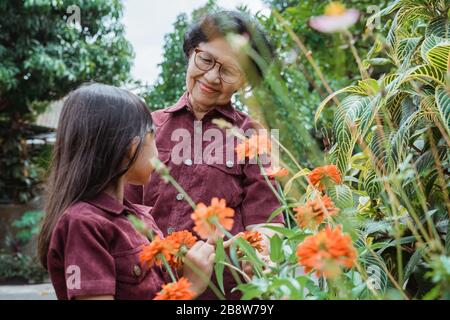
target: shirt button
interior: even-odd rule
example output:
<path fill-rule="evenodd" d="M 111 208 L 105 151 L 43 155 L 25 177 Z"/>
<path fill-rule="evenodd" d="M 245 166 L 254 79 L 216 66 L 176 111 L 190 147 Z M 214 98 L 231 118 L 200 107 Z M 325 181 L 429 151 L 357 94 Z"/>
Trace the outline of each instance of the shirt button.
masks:
<path fill-rule="evenodd" d="M 176 230 L 172 227 L 169 227 L 167 230 L 167 234 L 170 234 L 174 232 Z"/>
<path fill-rule="evenodd" d="M 133 271 L 135 276 L 138 277 L 142 274 L 142 271 L 139 265 L 135 265 Z"/>
<path fill-rule="evenodd" d="M 176 198 L 179 202 L 180 201 L 184 199 L 184 195 L 182 193 L 178 193 L 176 196 Z"/>
<path fill-rule="evenodd" d="M 198 126 L 196 126 L 195 129 L 195 133 L 199 134 L 202 133 L 202 128 Z"/>
<path fill-rule="evenodd" d="M 184 164 L 188 166 L 191 166 L 193 163 L 191 159 L 186 159 L 185 161 L 184 159 Z"/>
<path fill-rule="evenodd" d="M 226 162 L 226 166 L 229 168 L 233 167 L 233 163 L 234 165 L 233 161 L 230 160 Z"/>

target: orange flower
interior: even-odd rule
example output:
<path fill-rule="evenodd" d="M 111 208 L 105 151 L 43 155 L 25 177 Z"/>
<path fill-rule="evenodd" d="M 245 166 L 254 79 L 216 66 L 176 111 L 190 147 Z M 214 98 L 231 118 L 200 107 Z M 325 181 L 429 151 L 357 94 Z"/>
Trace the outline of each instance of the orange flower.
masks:
<path fill-rule="evenodd" d="M 256 231 L 244 231 L 240 237 L 245 240 L 256 250 L 260 252 L 264 251 L 263 250 L 262 240 L 262 236 L 260 232 Z"/>
<path fill-rule="evenodd" d="M 192 300 L 194 297 L 194 293 L 190 290 L 191 284 L 186 278 L 182 277 L 176 282 L 166 284 L 162 286 L 162 290 L 156 294 L 155 300 Z"/>
<path fill-rule="evenodd" d="M 182 258 L 187 251 L 196 243 L 197 239 L 191 232 L 185 230 L 181 231 L 173 232 L 164 239 L 171 243 L 174 250 L 169 263 L 172 267 L 176 268 L 180 268 L 182 265 Z"/>
<path fill-rule="evenodd" d="M 144 246 L 139 256 L 140 261 L 142 265 L 147 264 L 148 267 L 151 267 L 154 263 L 159 266 L 163 265 L 162 264 L 161 255 L 164 256 L 167 261 L 171 260 L 171 256 L 174 249 L 172 243 L 161 239 L 157 235 L 150 244 Z"/>
<path fill-rule="evenodd" d="M 315 235 L 307 237 L 297 248 L 297 255 L 299 264 L 305 267 L 305 271 L 309 272 L 314 269 L 318 276 L 324 276 L 331 279 L 337 277 L 342 272 L 341 267 L 351 268 L 355 266 L 357 258 L 357 252 L 352 243 L 350 236 L 342 233 L 341 227 L 339 226 L 333 230 L 331 227 L 328 226 Z"/>
<path fill-rule="evenodd" d="M 193 230 L 198 233 L 201 238 L 207 239 L 209 235 L 214 235 L 217 229 L 215 224 L 213 220 L 215 220 L 227 230 L 231 230 L 234 222 L 233 218 L 234 216 L 234 209 L 226 207 L 226 200 L 214 197 L 211 202 L 211 205 L 207 207 L 205 204 L 201 203 L 198 204 L 196 210 L 192 213 L 191 217 L 194 221 L 195 225 Z"/>
<path fill-rule="evenodd" d="M 293 210 L 298 213 L 296 215 L 296 220 L 299 227 L 304 228 L 308 228 L 313 229 L 321 223 L 322 223 L 326 216 L 336 216 L 340 209 L 334 207 L 334 204 L 331 199 L 327 196 L 319 197 L 312 200 L 308 200 L 305 205 L 298 206 Z"/>
<path fill-rule="evenodd" d="M 267 176 L 272 177 L 281 177 L 286 176 L 290 173 L 289 172 L 287 169 L 279 167 L 272 167 L 266 170 L 266 172 Z"/>
<path fill-rule="evenodd" d="M 253 134 L 250 138 L 243 141 L 235 148 L 237 155 L 238 161 L 242 160 L 246 158 L 253 159 L 257 155 L 270 154 L 271 148 L 271 142 L 270 138 L 266 135 L 261 135 Z"/>
<path fill-rule="evenodd" d="M 338 184 L 342 184 L 342 179 L 341 174 L 337 166 L 333 164 L 315 168 L 309 175 L 309 179 L 312 185 L 316 187 L 318 190 L 323 191 L 328 184 L 329 186 L 330 180 Z"/>

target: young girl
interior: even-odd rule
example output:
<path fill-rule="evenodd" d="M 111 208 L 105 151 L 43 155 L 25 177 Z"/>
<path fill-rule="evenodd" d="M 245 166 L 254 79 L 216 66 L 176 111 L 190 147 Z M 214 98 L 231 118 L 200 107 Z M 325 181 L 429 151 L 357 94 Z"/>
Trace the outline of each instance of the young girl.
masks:
<path fill-rule="evenodd" d="M 66 99 L 59 122 L 52 166 L 48 184 L 49 189 L 45 216 L 39 239 L 39 255 L 43 264 L 48 270 L 57 295 L 58 299 L 152 299 L 165 282 L 170 282 L 169 277 L 158 267 L 147 268 L 140 265 L 139 256 L 142 245 L 150 243 L 145 237 L 137 232 L 126 216 L 133 215 L 144 221 L 157 235 L 163 236 L 149 213 L 150 208 L 132 204 L 124 198 L 124 186 L 128 183 L 140 185 L 147 183 L 153 169 L 148 160 L 157 155 L 153 134 L 152 118 L 145 104 L 136 96 L 125 90 L 102 84 L 90 84 L 73 91 Z M 196 297 L 207 288 L 207 280 L 211 276 L 214 258 L 214 250 L 211 244 L 199 240 L 186 255 L 193 265 L 192 270 L 184 266 L 183 275 L 192 284 L 190 289 Z M 199 276 L 199 269 L 203 275 Z"/>

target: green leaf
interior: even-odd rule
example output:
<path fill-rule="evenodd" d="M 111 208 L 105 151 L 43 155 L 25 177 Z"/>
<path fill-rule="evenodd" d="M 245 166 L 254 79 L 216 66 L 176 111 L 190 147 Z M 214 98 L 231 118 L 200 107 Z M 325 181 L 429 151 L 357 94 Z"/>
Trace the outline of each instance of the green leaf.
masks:
<path fill-rule="evenodd" d="M 282 249 L 282 239 L 276 234 L 270 238 L 270 258 L 273 262 L 277 263 L 281 263 L 283 262 L 285 258 Z"/>
<path fill-rule="evenodd" d="M 370 78 L 369 79 L 365 79 L 360 81 L 358 81 L 358 86 L 362 91 L 365 95 L 369 96 L 374 95 L 379 92 L 380 88 L 380 86 L 377 81 L 377 80 Z M 362 92 L 358 90 L 356 91 L 349 91 L 354 93 L 358 93 Z"/>
<path fill-rule="evenodd" d="M 381 191 L 381 186 L 378 180 L 375 170 L 371 169 L 370 169 L 363 173 L 363 182 L 364 190 L 366 190 L 368 194 L 371 199 L 376 199 L 378 198 Z"/>
<path fill-rule="evenodd" d="M 426 37 L 423 42 L 421 46 L 421 54 L 422 58 L 424 61 L 428 61 L 427 58 L 427 53 L 433 48 L 439 45 L 446 45 L 450 43 L 449 39 L 439 37 L 432 35 L 433 36 Z"/>
<path fill-rule="evenodd" d="M 419 18 L 427 19 L 427 20 L 433 17 L 433 14 L 423 2 L 419 1 L 412 1 L 408 3 L 401 6 L 398 12 L 398 24 L 401 26 L 403 23 L 412 21 Z"/>
<path fill-rule="evenodd" d="M 410 62 L 410 61 L 416 50 L 421 39 L 419 38 L 405 38 L 407 39 L 402 39 L 399 43 L 397 48 L 396 49 L 396 54 L 398 62 L 398 63 L 402 64 L 400 68 L 404 70 L 405 69 L 409 66 Z"/>
<path fill-rule="evenodd" d="M 444 73 L 442 70 L 431 65 L 422 65 L 413 68 L 409 71 L 408 75 L 403 79 L 403 83 L 410 81 L 415 80 L 428 84 L 430 80 L 443 85 L 445 80 Z"/>
<path fill-rule="evenodd" d="M 291 209 L 289 208 L 294 208 L 298 206 L 299 205 L 295 203 L 287 205 L 283 206 L 282 206 L 273 211 L 269 217 L 267 221 L 267 223 L 269 223 L 277 216 L 283 213 L 282 212 L 282 211 L 287 210 Z"/>
<path fill-rule="evenodd" d="M 381 256 L 375 253 L 375 257 L 372 253 L 369 252 L 359 257 L 359 259 L 366 272 L 368 279 L 366 280 L 366 284 L 370 284 L 376 291 L 380 293 L 384 293 L 387 288 L 388 284 L 388 277 L 386 272 L 387 268 L 384 261 Z"/>
<path fill-rule="evenodd" d="M 438 298 L 439 298 L 441 289 L 441 285 L 439 284 L 434 287 L 428 292 L 423 296 L 423 300 L 434 300 Z"/>
<path fill-rule="evenodd" d="M 284 210 L 288 210 L 289 209 L 285 206 L 281 206 L 283 207 L 280 207 L 273 211 L 269 217 L 267 221 L 269 223 L 276 217 L 281 214 Z"/>
<path fill-rule="evenodd" d="M 349 163 L 352 156 L 358 132 L 365 130 L 368 124 L 368 120 L 362 124 L 361 118 L 365 117 L 367 118 L 371 116 L 372 98 L 367 96 L 350 95 L 343 100 L 341 106 L 336 110 L 333 128 L 336 138 L 335 148 L 331 155 L 332 162 L 336 164 L 343 175 L 347 172 Z"/>
<path fill-rule="evenodd" d="M 238 288 L 243 294 L 241 299 L 244 300 L 250 300 L 256 298 L 260 298 L 263 293 L 263 292 L 260 288 L 260 286 L 258 286 L 253 283 L 242 283 L 237 286 L 237 290 Z"/>
<path fill-rule="evenodd" d="M 387 65 L 392 63 L 393 62 L 389 59 L 383 58 L 371 58 L 373 59 L 364 60 L 365 66 L 367 68 L 371 66 L 382 66 Z"/>
<path fill-rule="evenodd" d="M 450 95 L 447 89 L 443 86 L 438 86 L 436 89 L 435 97 L 437 106 L 438 108 L 440 117 L 445 128 L 448 134 L 450 135 Z"/>
<path fill-rule="evenodd" d="M 293 230 L 285 227 L 275 226 L 274 226 L 269 225 L 264 227 L 267 228 L 277 232 L 284 235 L 289 238 L 295 236 L 296 234 L 297 233 Z"/>
<path fill-rule="evenodd" d="M 450 44 L 443 44 L 435 46 L 426 53 L 427 59 L 430 63 L 433 66 L 440 69 L 445 72 L 449 69 L 449 65 L 450 61 L 449 62 L 450 54 Z"/>
<path fill-rule="evenodd" d="M 430 22 L 427 27 L 426 31 L 426 35 L 427 37 L 432 36 L 436 36 L 442 38 L 449 38 L 450 36 L 450 29 L 449 22 L 448 18 L 444 16 L 440 16 L 430 21 Z"/>
<path fill-rule="evenodd" d="M 284 189 L 284 193 L 287 194 L 289 193 L 292 187 L 293 182 L 297 179 L 303 176 L 307 175 L 312 171 L 308 170 L 310 169 L 304 168 L 298 172 L 292 177 L 291 177 L 285 185 Z"/>
<path fill-rule="evenodd" d="M 329 190 L 329 194 L 334 203 L 336 207 L 343 209 L 346 208 L 350 208 L 354 205 L 352 192 L 350 188 L 346 185 L 344 184 L 340 184 L 342 185 L 335 185 L 331 188 Z"/>
<path fill-rule="evenodd" d="M 447 225 L 447 228 L 445 240 L 445 251 L 447 256 L 450 256 L 450 220 Z"/>
<path fill-rule="evenodd" d="M 295 300 L 301 299 L 303 295 L 303 293 L 301 289 L 301 286 L 296 279 L 290 278 L 275 278 L 272 283 L 271 288 L 272 289 L 282 289 L 282 287 L 284 287 L 289 290 L 289 291 L 288 295 L 290 299 Z"/>
<path fill-rule="evenodd" d="M 256 254 L 255 250 L 248 242 L 241 238 L 237 238 L 235 242 L 238 247 L 244 252 L 253 264 L 257 264 L 258 266 L 262 266 L 263 264 Z"/>
<path fill-rule="evenodd" d="M 224 266 L 223 262 L 225 261 L 225 252 L 223 244 L 223 239 L 219 238 L 216 243 L 215 259 L 215 263 L 214 268 L 216 277 L 219 287 L 223 294 L 225 294 L 223 282 L 223 276 Z"/>
<path fill-rule="evenodd" d="M 408 279 L 413 272 L 415 268 L 419 263 L 424 253 L 424 249 L 422 248 L 418 248 L 410 258 L 406 266 L 405 266 L 403 274 L 404 274 L 403 278 L 405 284 Z"/>

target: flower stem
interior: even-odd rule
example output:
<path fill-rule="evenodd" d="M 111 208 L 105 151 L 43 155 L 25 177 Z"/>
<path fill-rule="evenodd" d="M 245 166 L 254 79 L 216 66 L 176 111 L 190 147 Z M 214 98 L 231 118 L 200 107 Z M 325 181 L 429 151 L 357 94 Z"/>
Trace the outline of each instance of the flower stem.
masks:
<path fill-rule="evenodd" d="M 163 262 L 163 263 L 171 278 L 173 282 L 177 282 L 177 280 L 171 268 L 163 254 L 159 253 L 158 256 Z"/>

